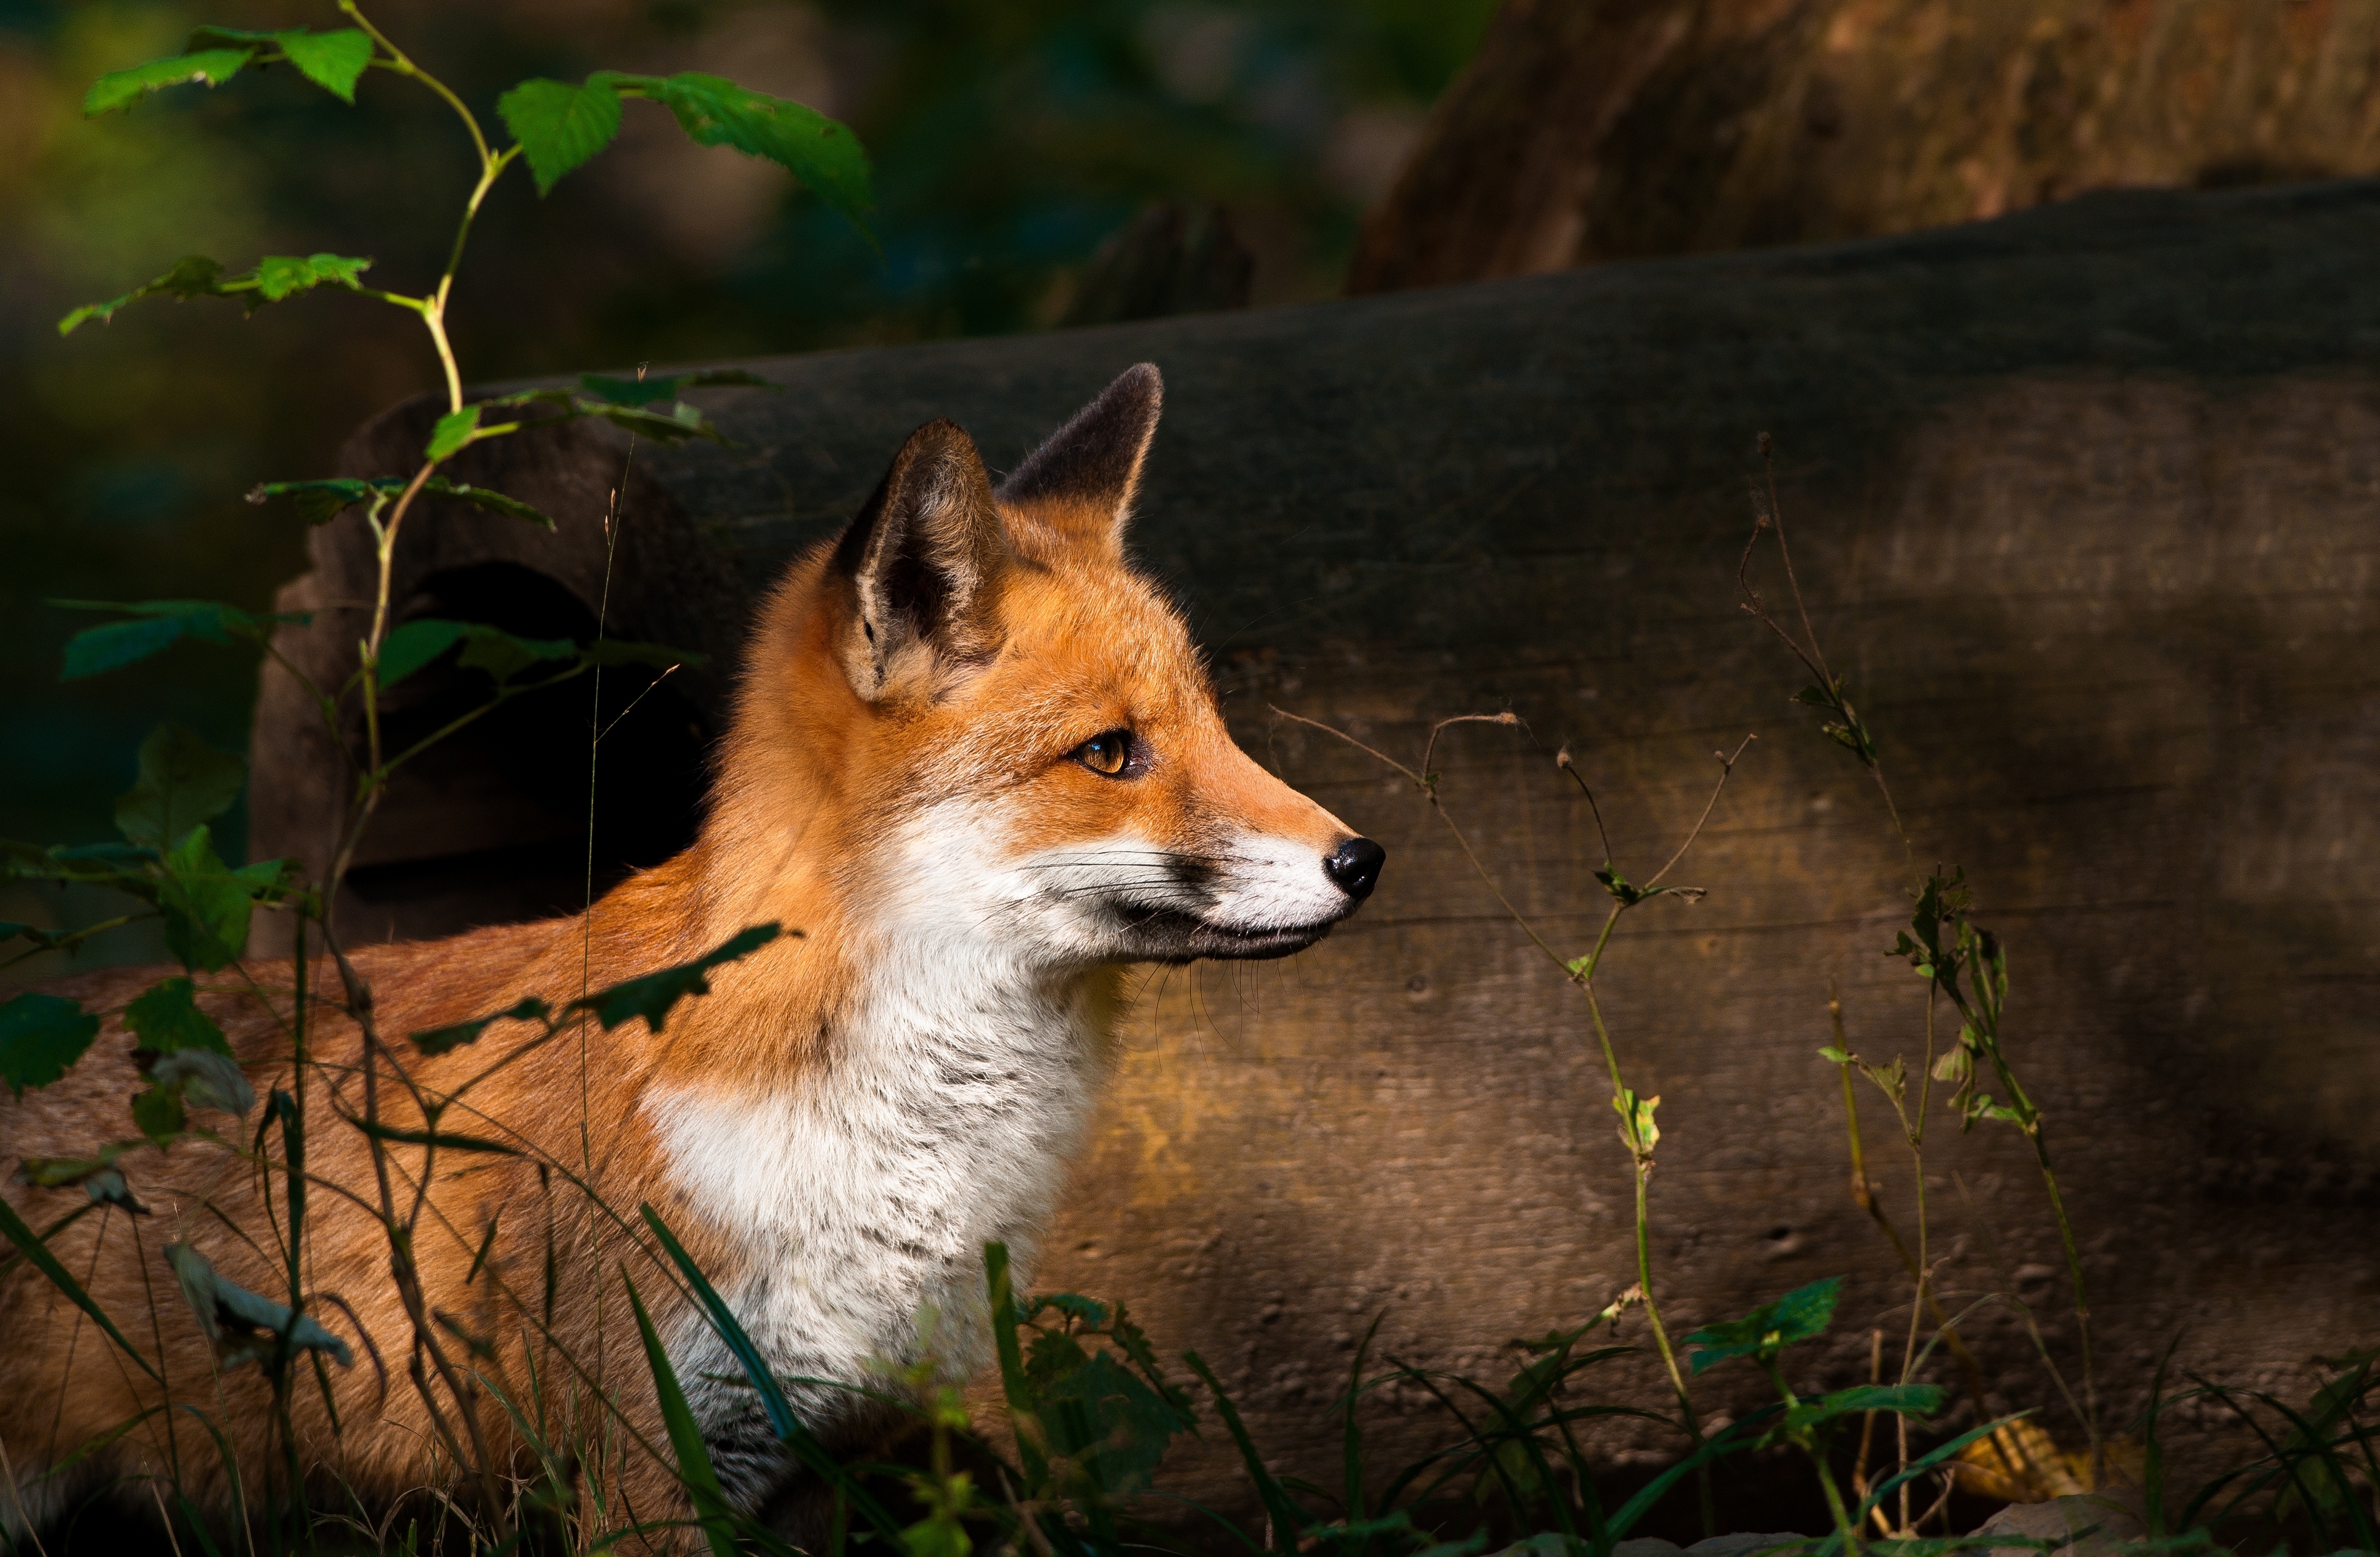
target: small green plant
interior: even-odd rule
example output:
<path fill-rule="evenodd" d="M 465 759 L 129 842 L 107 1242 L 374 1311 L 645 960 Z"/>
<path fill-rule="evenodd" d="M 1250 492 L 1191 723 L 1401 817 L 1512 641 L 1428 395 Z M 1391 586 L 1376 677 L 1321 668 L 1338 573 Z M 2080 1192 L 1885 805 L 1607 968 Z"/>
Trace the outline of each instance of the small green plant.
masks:
<path fill-rule="evenodd" d="M 1902 1360 L 1901 1383 L 1912 1382 L 1923 1322 L 1930 1316 L 1961 1366 L 1978 1413 L 1984 1401 L 1981 1372 L 1934 1291 L 1924 1149 L 1934 1081 L 1953 1085 L 1949 1102 L 1965 1129 L 1986 1118 L 2010 1124 L 2025 1136 L 2036 1158 L 2067 1261 L 2079 1339 L 2082 1397 L 2072 1403 L 2089 1445 L 2089 1485 L 2099 1484 L 2107 1473 L 2096 1404 L 2087 1286 L 2073 1227 L 2047 1149 L 2042 1116 L 2019 1080 L 2002 1046 L 2001 1020 L 2008 987 L 2007 955 L 1998 937 L 1973 922 L 1972 892 L 1962 869 L 1922 875 L 1915 870 L 1915 850 L 1887 782 L 1878 739 L 1850 699 L 1844 677 L 1831 670 L 1810 617 L 1795 569 L 1775 478 L 1773 441 L 1765 432 L 1755 441 L 1763 473 L 1753 488 L 1755 523 L 1737 571 L 1743 611 L 1774 633 L 1813 679 L 1792 700 L 1826 712 L 1820 733 L 1852 755 L 1874 781 L 1912 876 L 1911 928 L 1899 934 L 1888 954 L 1906 961 L 1926 984 L 1923 1057 L 1913 1103 L 1904 1060 L 1872 1065 L 1850 1051 L 1842 1040 L 1840 1001 L 1829 1002 L 1836 1040 L 1818 1053 L 1841 1072 L 1853 1164 L 1854 1194 L 1888 1237 L 1915 1286 Z M 1851 1074 L 1864 1075 L 1890 1103 L 1912 1156 L 1917 1247 L 1909 1249 L 1877 1202 L 1866 1173 Z M 1751 578 L 1752 566 L 1765 536 L 1772 536 L 1799 629 L 1791 630 L 1771 613 Z M 1955 1045 L 1937 1053 L 1936 1013 L 1945 1002 L 1961 1021 Z M 2020 1437 L 1995 1437 L 1992 1449 L 2016 1470 L 2029 1469 Z M 2003 1104 L 1981 1088 L 1979 1066 L 1987 1066 L 2009 1100 Z M 1915 1534 L 1904 1491 L 1898 1533 Z M 1910 1464 L 1905 1416 L 1899 1431 L 1901 1463 Z M 2044 1347 L 2042 1357 L 2063 1390 L 2064 1379 Z"/>
<path fill-rule="evenodd" d="M 2002 1423 L 1985 1423 L 1918 1457 L 1852 1504 L 1846 1502 L 1830 1454 L 1836 1434 L 1852 1418 L 1868 1418 L 1880 1412 L 1921 1421 L 1940 1410 L 1944 1391 L 1932 1384 L 1858 1385 L 1807 1398 L 1795 1392 L 1783 1369 L 1786 1348 L 1823 1334 L 1830 1325 L 1840 1289 L 1840 1278 L 1830 1278 L 1798 1288 L 1735 1321 L 1707 1326 L 1686 1338 L 1695 1374 L 1718 1363 L 1739 1358 L 1757 1366 L 1777 1390 L 1782 1408 L 1760 1443 L 1789 1443 L 1810 1459 L 1835 1526 L 1836 1539 L 1847 1553 L 1860 1551 L 1862 1525 L 1888 1494 L 1901 1489 L 1914 1477 L 1949 1459 L 1970 1443 L 1989 1436 Z"/>
<path fill-rule="evenodd" d="M 446 1096 L 427 1093 L 377 1026 L 371 989 L 346 951 L 335 915 L 340 888 L 395 772 L 439 742 L 518 697 L 623 665 L 671 669 L 699 658 L 653 644 L 528 639 L 481 622 L 395 617 L 392 568 L 407 519 L 425 498 L 472 507 L 497 523 L 554 526 L 552 518 L 509 496 L 452 477 L 449 463 L 475 444 L 584 419 L 604 420 L 637 439 L 722 441 L 688 390 L 764 386 L 748 373 L 579 377 L 574 384 L 471 401 L 449 319 L 474 222 L 513 165 L 525 163 L 540 195 L 613 142 L 628 102 L 652 103 L 699 143 L 776 163 L 856 224 L 869 203 L 869 165 L 851 130 L 805 106 L 698 72 L 656 77 L 599 70 L 577 84 L 531 78 L 501 95 L 502 145 L 455 89 L 419 65 L 351 0 L 341 0 L 344 28 L 198 29 L 183 54 L 103 76 L 85 100 L 94 116 L 189 84 L 220 89 L 245 72 L 285 66 L 348 104 L 374 72 L 427 91 L 451 109 L 468 142 L 474 175 L 441 271 L 412 291 L 372 285 L 373 260 L 356 255 L 266 256 L 242 272 L 194 255 L 118 296 L 75 308 L 58 322 L 63 335 L 152 299 L 225 298 L 249 311 L 323 292 L 404 310 L 422 326 L 446 403 L 412 467 L 367 477 L 263 481 L 249 501 L 286 500 L 311 524 L 354 515 L 372 535 L 378 573 L 357 637 L 357 665 L 341 685 L 316 685 L 274 646 L 274 632 L 306 617 L 255 613 L 213 601 L 56 602 L 115 617 L 66 645 L 66 680 L 121 670 L 183 643 L 251 644 L 277 660 L 311 698 L 345 762 L 345 816 L 323 873 L 309 880 L 293 862 L 225 863 L 208 828 L 237 799 L 245 765 L 168 724 L 141 746 L 139 782 L 117 804 L 120 844 L 0 843 L 0 876 L 108 888 L 134 903 L 128 912 L 67 931 L 0 923 L 11 961 L 75 948 L 107 929 L 153 920 L 180 968 L 121 1008 L 147 1087 L 132 1099 L 129 1139 L 94 1144 L 91 1157 L 24 1164 L 28 1184 L 83 1191 L 84 1202 L 42 1231 L 1 1207 L 0 1233 L 163 1389 L 163 1373 L 49 1250 L 48 1240 L 86 1214 L 143 1213 L 127 1160 L 135 1146 L 204 1141 L 278 1186 L 273 1228 L 287 1289 L 279 1302 L 229 1283 L 188 1242 L 166 1256 L 223 1368 L 257 1363 L 270 1379 L 278 1420 L 278 1484 L 243 1490 L 225 1446 L 237 1520 L 277 1550 L 314 1542 L 306 1487 L 321 1479 L 301 1458 L 288 1407 L 303 1367 L 321 1368 L 354 1359 L 313 1315 L 335 1298 L 311 1288 L 305 1254 L 310 1189 L 352 1190 L 313 1183 L 306 1140 L 320 1087 L 339 1088 L 338 1117 L 367 1142 L 377 1186 L 370 1194 L 410 1327 L 406 1370 L 446 1461 L 478 1493 L 474 1516 L 499 1548 L 515 1540 L 514 1511 L 568 1524 L 574 1478 L 602 1454 L 540 1438 L 541 1412 L 502 1400 L 545 1465 L 544 1479 L 521 1495 L 485 1429 L 488 1340 L 427 1306 L 414 1249 L 440 1155 L 520 1154 L 517 1145 L 448 1129 L 443 1118 L 470 1086 L 537 1046 L 642 1019 L 658 1032 L 674 1002 L 704 992 L 704 974 L 778 933 L 756 926 L 698 961 L 570 1000 L 527 999 L 493 1018 L 414 1037 L 425 1054 L 475 1040 L 497 1020 L 543 1026 Z M 91 1046 L 108 1012 L 38 991 L 0 1004 L 0 1078 L 17 1093 L 57 1082 Z M 285 1033 L 287 1090 L 273 1088 L 254 1135 L 200 1122 L 208 1111 L 243 1121 L 258 1104 L 205 998 L 253 1000 Z M 381 715 L 389 690 L 445 657 L 485 680 L 477 705 L 418 742 L 391 745 Z M 675 1463 L 715 1551 L 728 1539 L 707 1462 L 666 1409 L 673 1385 L 652 1352 Z M 361 1033 L 360 1075 L 325 1076 L 313 1040 L 327 1008 Z M 286 915 L 291 961 L 260 965 L 248 953 L 258 913 Z M 208 1405 L 165 1393 L 166 1410 L 194 1412 L 223 1445 Z M 539 1165 L 588 1191 L 587 1163 Z M 203 1543 L 206 1524 L 176 1487 L 176 1504 Z M 390 1119 L 383 1102 L 395 1090 L 419 1125 Z M 323 959 L 336 974 L 336 997 L 316 986 Z"/>
<path fill-rule="evenodd" d="M 1620 1119 L 1618 1133 L 1632 1165 L 1637 1281 L 1629 1295 L 1642 1306 L 1674 1394 L 1679 1423 L 1699 1454 L 1707 1445 L 1690 1384 L 1660 1316 L 1652 1263 L 1648 1194 L 1660 1135 L 1655 1115 L 1661 1099 L 1642 1094 L 1627 1084 L 1605 1016 L 1595 979 L 1622 915 L 1664 896 L 1690 904 L 1706 895 L 1704 888 L 1663 885 L 1699 839 L 1741 757 L 1756 737 L 1748 733 L 1733 752 L 1713 752 L 1720 774 L 1702 812 L 1671 857 L 1639 884 L 1630 881 L 1613 856 L 1595 794 L 1565 747 L 1555 757 L 1557 768 L 1572 778 L 1597 826 L 1606 861 L 1593 875 L 1612 903 L 1587 951 L 1567 957 L 1512 901 L 1444 805 L 1432 759 L 1441 732 L 1458 724 L 1485 723 L 1518 727 L 1514 714 L 1456 716 L 1433 724 L 1418 768 L 1413 768 L 1329 726 L 1274 707 L 1274 715 L 1337 737 L 1404 776 L 1448 829 L 1462 851 L 1505 912 L 1546 958 L 1584 995 L 1596 1040 L 1612 1084 L 1610 1105 Z M 1714 1523 L 1714 1503 L 1706 1473 L 1699 1480 L 1706 1529 Z"/>

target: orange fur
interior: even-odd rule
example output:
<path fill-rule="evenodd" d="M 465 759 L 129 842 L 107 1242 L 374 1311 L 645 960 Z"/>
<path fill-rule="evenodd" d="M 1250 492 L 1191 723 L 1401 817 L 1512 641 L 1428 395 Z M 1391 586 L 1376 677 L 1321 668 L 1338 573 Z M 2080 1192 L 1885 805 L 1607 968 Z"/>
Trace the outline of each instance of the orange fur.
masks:
<path fill-rule="evenodd" d="M 683 855 L 630 879 L 577 917 L 355 952 L 382 1039 L 405 1075 L 381 1074 L 380 1112 L 389 1125 L 420 1126 L 411 1091 L 437 1099 L 471 1086 L 440 1128 L 508 1143 L 520 1156 L 436 1154 L 415 1254 L 428 1304 L 449 1321 L 441 1344 L 480 1380 L 478 1421 L 501 1471 L 528 1471 L 528 1448 L 494 1393 L 538 1415 L 539 1432 L 593 1449 L 610 1525 L 685 1513 L 619 1273 L 629 1272 L 666 1336 L 687 1316 L 634 1210 L 653 1202 L 724 1292 L 753 1275 L 754 1246 L 674 1167 L 650 1105 L 663 1093 L 719 1102 L 823 1093 L 872 1038 L 868 1015 L 916 973 L 900 958 L 921 815 L 961 802 L 1000 823 L 1002 859 L 1121 836 L 1204 860 L 1253 837 L 1328 855 L 1348 830 L 1237 750 L 1178 615 L 1125 564 L 1118 537 L 1148 440 L 1139 441 L 1066 489 L 999 506 L 992 530 L 952 538 L 968 513 L 936 509 L 914 527 L 928 561 L 972 548 L 921 610 L 966 609 L 965 631 L 917 619 L 920 649 L 871 686 L 852 666 L 895 626 L 875 622 L 833 546 L 797 561 L 760 612 L 700 839 Z M 38 1473 L 144 1412 L 152 1412 L 86 1467 L 91 1476 L 171 1480 L 213 1515 L 230 1510 L 233 1489 L 215 1444 L 188 1413 L 153 1410 L 169 1394 L 218 1419 L 251 1494 L 273 1473 L 273 1401 L 260 1369 L 221 1373 L 158 1252 L 185 1238 L 252 1291 L 285 1297 L 279 1131 L 205 1115 L 225 1139 L 134 1150 L 120 1165 L 152 1217 L 103 1209 L 54 1238 L 52 1249 L 164 1376 L 161 1389 L 22 1259 L 0 1277 L 0 1446 L 33 1503 L 55 1494 Z M 357 1346 L 353 1368 L 299 1369 L 289 1412 L 319 1497 L 346 1486 L 372 1508 L 463 1479 L 435 1442 L 412 1368 L 414 1335 L 394 1284 L 362 1114 L 362 1041 L 328 960 L 309 967 L 310 1067 L 303 1080 L 310 1201 L 303 1250 L 310 1311 Z M 118 1012 L 157 970 L 95 972 L 54 986 L 109 1016 L 95 1047 L 67 1078 L 0 1110 L 0 1153 L 74 1157 L 131 1135 L 125 1103 L 139 1085 Z M 539 1048 L 532 1025 L 501 1022 L 475 1044 L 427 1057 L 406 1035 L 496 1011 L 530 994 L 555 1002 L 698 956 L 745 926 L 772 921 L 799 931 L 713 974 L 713 994 L 678 1006 L 662 1032 L 584 1025 Z M 259 1089 L 299 1090 L 288 1035 L 296 969 L 285 962 L 201 978 L 205 999 Z M 902 455 L 943 485 L 912 494 L 897 464 L 884 502 L 983 501 L 972 445 L 929 428 Z M 1053 960 L 1095 1047 L 1115 1004 L 1114 960 Z M 1082 742 L 1111 729 L 1133 731 L 1147 769 L 1121 781 L 1073 759 Z M 8 1201 L 38 1229 L 72 1209 L 79 1193 L 8 1186 Z M 423 1169 L 423 1147 L 393 1143 L 386 1153 L 401 1210 Z M 497 1227 L 483 1271 L 470 1273 L 491 1222 Z M 1140 380 L 1153 426 L 1154 371 Z"/>

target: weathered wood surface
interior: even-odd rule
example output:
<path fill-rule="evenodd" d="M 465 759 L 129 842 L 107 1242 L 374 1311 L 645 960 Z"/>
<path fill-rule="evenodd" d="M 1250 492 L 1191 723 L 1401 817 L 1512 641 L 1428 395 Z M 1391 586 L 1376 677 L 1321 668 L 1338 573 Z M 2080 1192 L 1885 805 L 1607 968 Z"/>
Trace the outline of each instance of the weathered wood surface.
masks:
<path fill-rule="evenodd" d="M 1836 1338 L 1801 1366 L 1837 1383 L 1864 1376 L 1868 1325 L 1906 1323 L 1888 1255 L 1849 1196 L 1838 1074 L 1815 1057 L 1839 990 L 1852 1046 L 1873 1059 L 1922 1049 L 1922 986 L 1881 952 L 1907 911 L 1902 863 L 1868 782 L 1788 699 L 1798 670 L 1735 603 L 1755 432 L 1770 429 L 1815 622 L 1876 726 L 1919 861 L 1963 863 L 2010 952 L 2010 1046 L 2047 1121 L 2088 1256 L 2108 1420 L 2128 1421 L 2168 1339 L 2181 1365 L 2272 1383 L 2320 1349 L 2367 1341 L 2380 1287 L 2380 1056 L 2373 1043 L 2380 494 L 2380 186 L 2341 183 L 2253 194 L 2102 196 L 1979 226 L 1830 248 L 1629 265 L 1294 309 L 759 362 L 785 393 L 722 392 L 710 402 L 744 450 L 636 451 L 613 629 L 648 631 L 768 582 L 793 549 L 836 532 L 916 423 L 955 415 L 1003 466 L 1129 362 L 1160 362 L 1169 395 L 1134 543 L 1191 610 L 1244 744 L 1390 851 L 1378 899 L 1323 947 L 1286 963 L 1157 972 L 1039 1283 L 1124 1297 L 1166 1347 L 1197 1346 L 1234 1385 L 1259 1439 L 1316 1476 L 1332 1454 L 1321 1419 L 1366 1322 L 1404 1359 L 1500 1373 L 1511 1338 L 1579 1322 L 1631 1282 L 1628 1175 L 1581 999 L 1508 923 L 1411 789 L 1355 751 L 1269 716 L 1268 704 L 1335 723 L 1411 763 L 1432 719 L 1511 706 L 1528 730 L 1457 729 L 1439 746 L 1445 797 L 1515 899 L 1565 947 L 1581 950 L 1603 910 L 1597 829 L 1550 755 L 1571 742 L 1633 877 L 1667 856 L 1705 801 L 1715 747 L 1759 732 L 1682 877 L 1711 891 L 1633 914 L 1609 960 L 1603 996 L 1632 1084 L 1664 1100 L 1653 1250 L 1677 1332 L 1821 1275 L 1852 1274 Z M 1929 1149 L 1941 1279 L 1962 1295 L 2015 1284 L 2070 1362 L 2075 1339 L 2040 1182 L 2009 1130 L 1961 1136 L 1937 1114 Z M 460 558 L 497 546 L 593 602 L 601 494 L 618 479 L 618 445 L 582 444 L 572 472 L 516 439 L 478 473 L 562 513 L 560 538 L 435 514 L 408 543 Z M 271 682 L 260 709 L 257 839 L 306 852 L 322 777 Z M 2052 1398 L 2010 1310 L 1973 1322 L 2006 1406 Z M 1908 1225 L 1912 1177 L 1868 1095 L 1868 1141 L 1888 1205 Z M 1441 1430 L 1413 1399 L 1384 1396 L 1383 1465 Z M 1245 1501 L 1220 1435 L 1181 1461 L 1197 1495 Z M 315 598 L 351 592 L 355 531 L 320 532 Z M 507 910 L 461 890 L 397 928 L 418 933 Z M 384 420 L 349 455 L 363 465 L 419 435 Z M 1643 1359 L 1603 1383 L 1650 1405 L 1658 1376 Z M 732 610 L 715 606 L 697 647 L 733 639 Z M 1711 1402 L 1742 1405 L 1750 1381 L 1719 1372 Z M 354 639 L 334 613 L 298 652 Z M 1667 1443 L 1630 1427 L 1606 1442 L 1646 1454 Z M 416 794 L 415 822 L 472 802 Z"/>

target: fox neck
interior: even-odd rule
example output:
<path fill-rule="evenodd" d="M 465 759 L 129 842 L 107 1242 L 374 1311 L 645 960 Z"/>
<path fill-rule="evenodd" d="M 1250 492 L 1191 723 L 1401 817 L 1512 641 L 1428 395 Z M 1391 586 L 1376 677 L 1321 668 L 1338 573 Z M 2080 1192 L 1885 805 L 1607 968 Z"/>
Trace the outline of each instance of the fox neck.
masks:
<path fill-rule="evenodd" d="M 675 1197 L 711 1234 L 717 1284 L 777 1374 L 883 1387 L 876 1362 L 910 1363 L 929 1351 L 943 1377 L 964 1377 L 990 1357 L 983 1246 L 1004 1241 L 1024 1280 L 1106 1070 L 1121 971 L 1034 967 L 1003 949 L 995 927 L 869 912 L 838 899 L 836 873 L 787 855 L 777 889 L 754 899 L 720 879 L 692 893 L 711 944 L 754 918 L 773 918 L 805 934 L 772 958 L 776 977 L 723 979 L 686 1032 L 686 1063 L 657 1066 L 640 1101 Z M 739 1497 L 762 1498 L 786 1469 L 750 1391 L 708 1381 L 741 1378 L 741 1368 L 698 1319 L 687 1314 L 670 1346 L 721 1469 Z M 813 1431 L 860 1430 L 856 1394 L 810 1386 L 793 1401 Z"/>
<path fill-rule="evenodd" d="M 1103 1064 L 1113 979 L 977 981 L 926 945 L 873 947 L 880 960 L 832 1033 L 823 1062 L 786 1083 L 733 1093 L 710 1088 L 656 1089 L 645 1104 L 676 1190 L 728 1243 L 722 1291 L 777 1376 L 883 1389 L 882 1363 L 901 1367 L 930 1355 L 937 1376 L 954 1382 L 986 1364 L 991 1348 L 982 1251 L 989 1241 L 1007 1243 L 1024 1280 L 1092 1105 Z M 757 1509 L 793 1469 L 748 1389 L 737 1387 L 743 1369 L 703 1321 L 687 1312 L 670 1344 L 730 1498 Z M 880 1423 L 863 1396 L 847 1387 L 788 1382 L 791 1402 L 808 1428 L 841 1449 L 857 1448 Z"/>

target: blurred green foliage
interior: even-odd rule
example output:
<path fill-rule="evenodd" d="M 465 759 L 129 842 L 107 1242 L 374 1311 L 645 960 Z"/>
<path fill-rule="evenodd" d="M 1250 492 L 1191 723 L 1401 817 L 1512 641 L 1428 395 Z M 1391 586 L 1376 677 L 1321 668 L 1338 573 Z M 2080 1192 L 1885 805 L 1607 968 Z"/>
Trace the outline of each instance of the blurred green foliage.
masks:
<path fill-rule="evenodd" d="M 1494 0 L 823 0 L 815 5 L 660 0 L 394 0 L 373 17 L 482 110 L 524 76 L 577 77 L 589 68 L 715 69 L 852 121 L 876 159 L 880 252 L 773 167 L 688 145 L 663 122 L 630 123 L 619 149 L 538 200 L 524 179 L 504 187 L 481 220 L 453 316 L 468 374 L 480 379 L 1045 327 L 1062 311 L 1071 277 L 1099 242 L 1155 197 L 1220 204 L 1256 258 L 1258 303 L 1332 295 L 1363 205 L 1380 191 L 1431 100 L 1475 48 Z M 103 72 L 177 51 L 193 25 L 335 27 L 330 4 L 0 1 L 0 340 L 14 368 L 0 382 L 0 836 L 71 841 L 104 836 L 143 731 L 170 716 L 220 746 L 245 744 L 253 651 L 194 647 L 116 676 L 60 687 L 59 648 L 79 622 L 44 598 L 218 597 L 257 610 L 302 566 L 302 522 L 238 500 L 258 480 L 327 476 L 343 436 L 372 412 L 438 381 L 415 320 L 350 297 L 317 294 L 249 318 L 225 302 L 159 303 L 59 339 L 58 318 L 204 252 L 240 271 L 267 252 L 369 254 L 379 284 L 418 290 L 443 260 L 448 217 L 474 170 L 453 119 L 426 96 L 367 79 L 351 109 L 279 68 L 162 93 L 124 113 L 85 121 L 81 94 Z M 55 922 L 64 905 L 9 902 L 0 916 Z M 239 858 L 237 814 L 219 824 L 227 858 Z"/>

